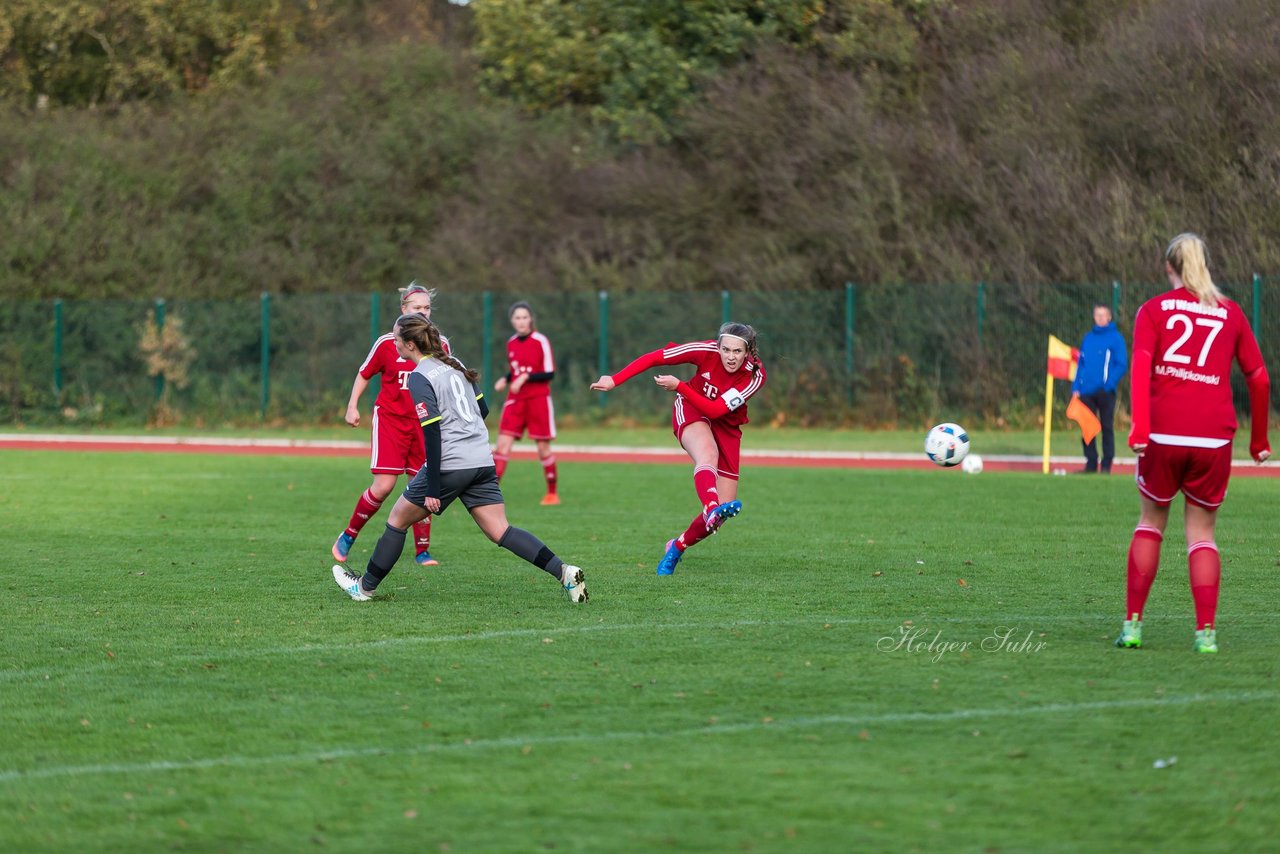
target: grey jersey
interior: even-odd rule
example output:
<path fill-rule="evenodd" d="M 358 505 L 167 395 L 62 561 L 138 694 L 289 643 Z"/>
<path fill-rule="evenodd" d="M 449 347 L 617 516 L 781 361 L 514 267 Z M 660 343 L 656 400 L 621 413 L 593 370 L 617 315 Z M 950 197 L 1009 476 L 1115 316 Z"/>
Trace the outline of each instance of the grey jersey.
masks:
<path fill-rule="evenodd" d="M 489 443 L 488 431 L 477 404 L 478 388 L 466 380 L 463 373 L 433 357 L 428 357 L 420 362 L 407 379 L 407 386 L 415 405 L 415 416 L 423 427 L 439 422 L 441 434 L 440 471 L 448 471 L 486 467 L 494 465 Z"/>

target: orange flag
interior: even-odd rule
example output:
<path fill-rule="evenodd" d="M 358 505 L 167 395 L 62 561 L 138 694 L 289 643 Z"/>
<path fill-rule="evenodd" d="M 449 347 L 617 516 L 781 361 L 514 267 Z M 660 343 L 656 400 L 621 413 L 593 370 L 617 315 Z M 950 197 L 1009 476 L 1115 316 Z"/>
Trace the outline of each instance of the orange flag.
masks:
<path fill-rule="evenodd" d="M 1083 441 L 1088 444 L 1101 430 L 1100 421 L 1088 407 L 1074 394 L 1066 410 L 1067 419 L 1076 421 L 1081 429 Z"/>
<path fill-rule="evenodd" d="M 1079 358 L 1079 350 L 1070 346 L 1053 335 L 1049 335 L 1048 348 L 1047 372 L 1052 378 L 1074 381 Z"/>

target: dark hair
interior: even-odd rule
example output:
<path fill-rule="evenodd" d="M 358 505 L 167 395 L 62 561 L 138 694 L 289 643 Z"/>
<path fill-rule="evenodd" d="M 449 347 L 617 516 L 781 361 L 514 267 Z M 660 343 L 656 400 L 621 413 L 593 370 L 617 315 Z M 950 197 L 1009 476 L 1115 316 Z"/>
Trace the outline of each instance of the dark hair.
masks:
<path fill-rule="evenodd" d="M 469 382 L 476 383 L 479 378 L 479 372 L 466 367 L 454 357 L 445 352 L 438 328 L 428 319 L 420 314 L 414 313 L 400 316 L 395 324 L 396 334 L 404 341 L 413 343 L 424 356 L 433 357 L 461 372 Z"/>
<path fill-rule="evenodd" d="M 743 339 L 746 344 L 747 353 L 754 362 L 760 360 L 757 348 L 757 332 L 753 327 L 747 324 L 736 322 L 727 322 L 720 327 L 716 342 L 719 343 L 719 339 L 725 335 L 729 335 Z"/>
<path fill-rule="evenodd" d="M 515 311 L 523 308 L 529 312 L 531 320 L 536 323 L 536 317 L 530 305 L 527 301 L 520 300 L 513 303 L 508 310 L 508 319 L 510 320 L 514 314 Z"/>

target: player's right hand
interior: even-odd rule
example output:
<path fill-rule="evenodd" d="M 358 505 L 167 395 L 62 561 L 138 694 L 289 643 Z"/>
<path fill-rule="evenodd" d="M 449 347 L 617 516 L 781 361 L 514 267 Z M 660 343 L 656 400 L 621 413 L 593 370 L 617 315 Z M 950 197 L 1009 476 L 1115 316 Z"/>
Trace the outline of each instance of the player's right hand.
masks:
<path fill-rule="evenodd" d="M 1250 449 L 1250 453 L 1253 459 L 1259 464 L 1264 463 L 1271 455 L 1271 450 L 1268 443 L 1264 443 L 1260 446 L 1255 446 L 1251 445 Z"/>
<path fill-rule="evenodd" d="M 597 381 L 590 386 L 590 390 L 603 391 L 609 391 L 615 388 L 616 385 L 612 377 L 608 375 L 602 375 Z"/>
<path fill-rule="evenodd" d="M 495 381 L 494 386 L 494 391 L 500 392 L 504 390 L 507 386 L 507 381 L 505 376 Z"/>
<path fill-rule="evenodd" d="M 349 407 L 345 415 L 345 421 L 353 428 L 359 426 L 361 418 L 358 408 L 354 407 Z"/>

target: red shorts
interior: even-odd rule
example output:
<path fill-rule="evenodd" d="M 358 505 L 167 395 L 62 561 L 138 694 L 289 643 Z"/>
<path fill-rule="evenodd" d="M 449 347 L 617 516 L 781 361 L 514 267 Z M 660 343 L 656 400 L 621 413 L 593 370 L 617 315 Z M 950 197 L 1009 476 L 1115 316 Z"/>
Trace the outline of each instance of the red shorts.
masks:
<path fill-rule="evenodd" d="M 425 461 L 425 446 L 421 427 L 416 420 L 383 415 L 375 405 L 372 420 L 371 455 L 370 471 L 375 474 L 416 474 Z"/>
<path fill-rule="evenodd" d="M 1180 490 L 1188 502 L 1210 510 L 1216 510 L 1224 501 L 1231 472 L 1232 452 L 1231 442 L 1219 448 L 1205 448 L 1164 445 L 1152 442 L 1138 458 L 1136 470 L 1136 483 L 1141 493 L 1162 507 L 1167 507 Z"/>
<path fill-rule="evenodd" d="M 677 395 L 673 406 L 672 423 L 673 432 L 678 440 L 689 425 L 695 423 L 706 423 L 710 428 L 718 450 L 717 475 L 735 480 L 739 480 L 740 462 L 741 428 L 721 425 L 698 412 L 692 405 L 687 404 L 681 396 Z"/>
<path fill-rule="evenodd" d="M 520 439 L 527 430 L 530 439 L 537 441 L 542 440 L 552 440 L 556 439 L 554 408 L 550 395 L 516 399 L 509 396 L 503 405 L 499 428 L 500 433 Z"/>

